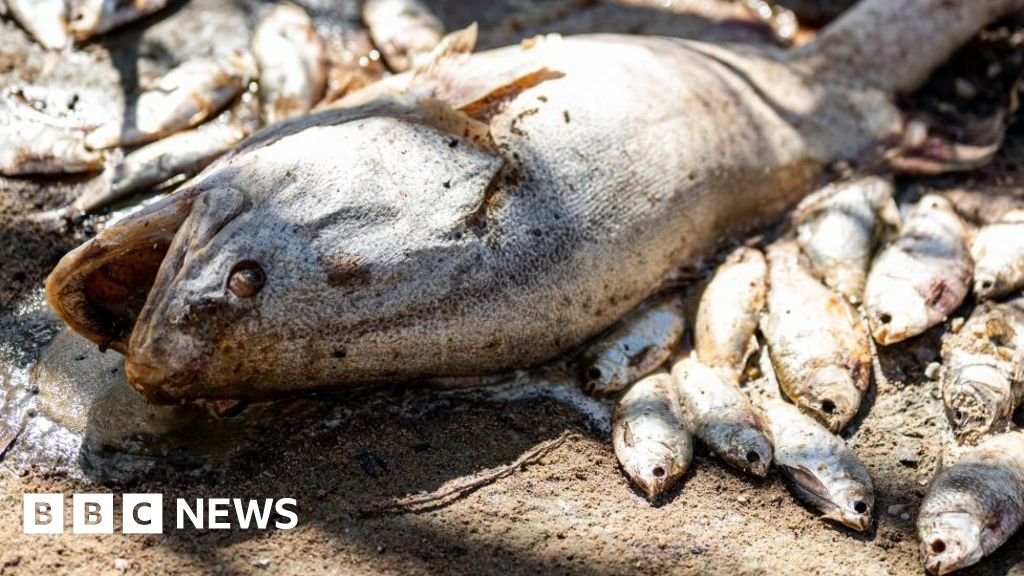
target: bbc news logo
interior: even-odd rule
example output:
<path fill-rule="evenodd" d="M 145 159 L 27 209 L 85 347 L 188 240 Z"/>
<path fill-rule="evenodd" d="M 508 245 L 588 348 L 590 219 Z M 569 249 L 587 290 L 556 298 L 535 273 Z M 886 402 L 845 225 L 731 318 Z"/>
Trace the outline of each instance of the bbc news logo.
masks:
<path fill-rule="evenodd" d="M 174 504 L 176 529 L 231 529 L 236 526 L 240 529 L 269 529 L 290 530 L 298 524 L 297 503 L 293 498 L 278 499 L 200 498 L 191 501 L 178 497 Z M 84 493 L 71 495 L 72 534 L 114 534 L 115 507 L 114 495 L 109 493 Z M 121 521 L 120 532 L 124 534 L 160 534 L 164 532 L 164 518 L 163 495 L 158 493 L 125 493 L 121 499 Z M 43 494 L 23 494 L 23 532 L 27 534 L 62 534 L 65 530 L 64 512 L 65 496 L 60 493 Z"/>

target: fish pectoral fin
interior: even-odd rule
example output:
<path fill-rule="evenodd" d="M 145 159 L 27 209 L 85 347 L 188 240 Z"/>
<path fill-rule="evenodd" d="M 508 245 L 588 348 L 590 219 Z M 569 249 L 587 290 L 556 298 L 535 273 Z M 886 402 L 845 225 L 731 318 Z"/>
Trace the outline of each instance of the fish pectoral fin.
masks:
<path fill-rule="evenodd" d="M 829 501 L 827 488 L 821 482 L 811 471 L 802 466 L 793 467 L 784 465 L 780 465 L 780 469 L 810 497 L 825 501 Z"/>

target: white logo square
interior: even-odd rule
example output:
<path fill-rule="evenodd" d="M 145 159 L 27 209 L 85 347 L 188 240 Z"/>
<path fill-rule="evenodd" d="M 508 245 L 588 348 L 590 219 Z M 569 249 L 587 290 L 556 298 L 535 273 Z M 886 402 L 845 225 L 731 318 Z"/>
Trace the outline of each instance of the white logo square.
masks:
<path fill-rule="evenodd" d="M 113 494 L 91 493 L 73 494 L 72 509 L 72 526 L 74 534 L 112 534 L 114 530 L 114 499 Z"/>
<path fill-rule="evenodd" d="M 23 494 L 23 532 L 27 534 L 62 534 L 64 529 L 63 508 L 63 494 L 45 493 L 47 494 Z"/>
<path fill-rule="evenodd" d="M 163 534 L 163 494 L 153 493 L 151 494 L 123 494 L 122 501 L 122 534 Z"/>

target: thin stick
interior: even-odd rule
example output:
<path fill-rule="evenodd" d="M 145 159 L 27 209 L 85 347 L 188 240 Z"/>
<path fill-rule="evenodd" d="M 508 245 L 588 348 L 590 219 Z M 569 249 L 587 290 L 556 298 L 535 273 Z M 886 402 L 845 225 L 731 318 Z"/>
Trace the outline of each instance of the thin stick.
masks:
<path fill-rule="evenodd" d="M 371 515 L 387 513 L 399 513 L 420 511 L 419 508 L 433 504 L 437 504 L 454 497 L 461 497 L 510 475 L 523 466 L 534 463 L 544 456 L 563 444 L 569 436 L 569 432 L 564 432 L 558 437 L 541 443 L 524 453 L 512 463 L 483 471 L 472 476 L 455 480 L 453 485 L 427 493 L 397 498 L 385 504 L 362 511 L 361 515 Z"/>

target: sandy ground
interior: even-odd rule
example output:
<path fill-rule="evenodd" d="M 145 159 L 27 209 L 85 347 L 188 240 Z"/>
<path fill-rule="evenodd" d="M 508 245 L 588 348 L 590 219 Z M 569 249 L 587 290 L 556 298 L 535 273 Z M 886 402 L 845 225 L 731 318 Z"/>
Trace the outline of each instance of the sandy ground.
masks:
<path fill-rule="evenodd" d="M 616 574 L 620 573 L 803 574 L 921 574 L 913 522 L 916 508 L 939 461 L 946 430 L 937 383 L 924 377 L 924 367 L 936 358 L 944 326 L 884 353 L 864 414 L 843 434 L 874 476 L 877 490 L 876 525 L 862 535 L 828 524 L 793 499 L 775 472 L 762 482 L 740 477 L 699 449 L 690 475 L 655 506 L 648 503 L 620 473 L 605 430 L 566 403 L 545 397 L 510 399 L 499 393 L 442 393 L 412 389 L 326 394 L 251 407 L 238 416 L 219 420 L 195 413 L 179 414 L 178 429 L 164 435 L 139 435 L 111 449 L 107 416 L 151 427 L 165 416 L 117 395 L 97 409 L 70 410 L 61 433 L 41 426 L 61 401 L 94 398 L 98 387 L 121 383 L 116 357 L 89 350 L 48 377 L 28 374 L 60 328 L 39 301 L 42 281 L 59 256 L 94 232 L 104 218 L 58 226 L 32 222 L 29 215 L 61 206 L 90 184 L 89 180 L 31 182 L 0 179 L 0 414 L 6 426 L 24 431 L 0 465 L 0 574 L 193 573 L 389 573 Z M 291 531 L 169 530 L 161 536 L 29 536 L 21 534 L 20 501 L 22 492 L 163 492 L 166 502 L 178 497 L 297 498 L 300 526 Z M 1014 128 L 994 166 L 967 176 L 901 181 L 903 193 L 912 196 L 928 186 L 948 191 L 966 216 L 980 222 L 1024 201 L 1023 132 Z M 1020 70 L 1020 49 L 1003 34 L 984 35 L 910 102 L 927 110 L 950 113 L 948 102 L 957 103 L 954 77 L 964 77 L 990 87 L 965 107 L 979 113 L 994 105 Z M 12 82 L 43 73 L 55 83 L 94 89 L 93 98 L 118 103 L 124 63 L 99 46 L 79 56 L 98 71 L 82 76 L 71 63 L 52 62 L 20 41 L 0 44 L 0 77 Z M 565 435 L 565 441 L 538 460 L 474 491 L 431 507 L 382 514 L 380 507 L 398 496 L 441 489 L 513 461 L 539 444 Z M 1024 535 L 1018 535 L 970 573 L 1024 575 Z M 189 49 L 244 20 L 225 3 L 196 1 L 173 15 L 185 19 L 196 5 L 213 12 Z M 152 22 L 147 50 L 181 34 L 171 19 Z M 125 36 L 108 40 L 116 56 Z M 5 39 L 21 33 L 4 24 Z M 230 34 L 220 41 L 246 41 Z"/>

